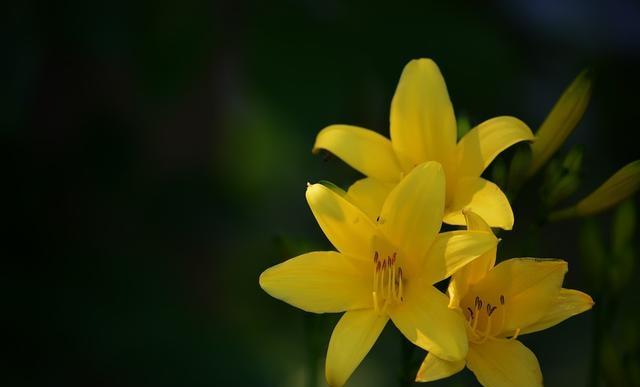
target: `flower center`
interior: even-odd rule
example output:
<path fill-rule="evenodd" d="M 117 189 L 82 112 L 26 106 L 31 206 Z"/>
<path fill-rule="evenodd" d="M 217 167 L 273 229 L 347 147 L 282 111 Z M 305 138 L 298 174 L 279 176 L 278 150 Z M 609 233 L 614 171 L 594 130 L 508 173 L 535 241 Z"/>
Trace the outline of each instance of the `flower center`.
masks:
<path fill-rule="evenodd" d="M 397 253 L 393 252 L 391 256 L 387 256 L 386 259 L 381 258 L 378 252 L 375 250 L 373 260 L 374 265 L 373 286 L 372 296 L 375 311 L 380 314 L 384 314 L 389 307 L 399 302 L 403 302 L 403 273 L 402 269 L 397 263 Z"/>
<path fill-rule="evenodd" d="M 469 340 L 474 343 L 480 344 L 500 333 L 504 324 L 506 313 L 506 301 L 504 295 L 500 294 L 497 300 L 493 303 L 483 300 L 479 295 L 473 299 L 473 303 L 468 302 L 464 311 L 465 316 L 467 320 L 467 329 L 469 333 Z M 519 333 L 519 329 L 512 338 L 515 339 Z"/>

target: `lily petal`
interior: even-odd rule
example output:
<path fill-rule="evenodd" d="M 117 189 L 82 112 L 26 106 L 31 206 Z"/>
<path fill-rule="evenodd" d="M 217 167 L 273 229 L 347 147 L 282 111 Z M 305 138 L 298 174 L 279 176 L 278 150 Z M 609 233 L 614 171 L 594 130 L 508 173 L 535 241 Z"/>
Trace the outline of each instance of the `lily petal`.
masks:
<path fill-rule="evenodd" d="M 339 251 L 347 255 L 368 260 L 370 256 L 370 245 L 372 236 L 376 233 L 376 226 L 369 217 L 345 198 L 322 184 L 309 185 L 306 191 L 306 197 L 309 205 L 318 223 L 329 240 Z"/>
<path fill-rule="evenodd" d="M 536 357 L 529 349 L 520 342 L 516 340 L 497 339 L 487 341 L 479 345 L 471 345 L 467 358 L 467 367 L 473 372 L 480 383 L 486 387 L 542 387 L 542 374 Z"/>
<path fill-rule="evenodd" d="M 382 208 L 378 224 L 384 235 L 397 247 L 407 254 L 408 259 L 414 262 L 420 262 L 430 247 L 441 226 L 444 207 L 445 193 L 445 177 L 441 165 L 436 162 L 427 162 L 413 169 L 389 194 Z"/>
<path fill-rule="evenodd" d="M 472 287 L 473 291 L 484 295 L 489 300 L 504 300 L 504 319 L 501 332 L 495 333 L 505 336 L 514 335 L 517 331 L 534 323 L 542 318 L 559 294 L 564 277 L 567 270 L 567 262 L 562 260 L 530 258 L 513 258 L 500 263 L 491 270 L 482 281 Z"/>
<path fill-rule="evenodd" d="M 405 67 L 400 78 L 391 106 L 390 127 L 391 142 L 396 153 L 406 156 L 415 164 L 430 160 L 438 161 L 444 165 L 448 165 L 455 149 L 456 139 L 456 120 L 445 82 L 437 65 L 431 59 L 417 59 L 409 62 Z"/>
<path fill-rule="evenodd" d="M 473 231 L 479 231 L 492 232 L 491 228 L 483 218 L 479 215 L 471 210 L 467 209 L 462 211 L 465 218 L 467 229 Z"/>
<path fill-rule="evenodd" d="M 377 314 L 372 310 L 361 310 L 357 311 L 349 311 L 344 314 L 334 329 L 329 344 L 326 360 L 325 375 L 328 384 L 333 387 L 339 387 L 345 384 L 345 383 L 369 351 L 381 333 L 388 320 L 388 316 L 385 315 L 381 316 Z"/>
<path fill-rule="evenodd" d="M 522 329 L 520 334 L 530 333 L 546 329 L 559 323 L 575 315 L 579 314 L 592 308 L 594 302 L 590 296 L 582 292 L 576 290 L 563 288 L 558 295 L 542 318 L 534 323 Z"/>
<path fill-rule="evenodd" d="M 325 149 L 338 157 L 357 170 L 368 176 L 374 177 L 383 181 L 394 182 L 399 181 L 401 174 L 401 169 L 389 139 L 374 131 L 355 126 L 345 125 L 332 125 L 322 129 L 318 134 L 312 152 L 317 154 L 320 149 Z"/>
<path fill-rule="evenodd" d="M 450 297 L 450 307 L 458 307 L 460 302 L 465 295 L 469 286 L 480 281 L 495 264 L 497 251 L 497 246 L 496 246 L 472 261 L 453 274 L 448 287 L 448 293 Z M 467 227 L 469 231 L 476 231 L 493 232 L 488 224 L 478 215 L 471 211 L 464 210 L 463 213 L 466 219 Z"/>
<path fill-rule="evenodd" d="M 446 232 L 438 234 L 434 241 L 425 258 L 422 269 L 423 277 L 427 283 L 432 284 L 440 281 L 446 278 L 476 258 L 497 246 L 498 240 L 492 232 L 480 231 L 467 231 L 461 230 L 457 231 Z"/>
<path fill-rule="evenodd" d="M 518 142 L 532 140 L 534 139 L 534 135 L 526 124 L 517 118 L 508 116 L 500 116 L 485 121 L 474 128 L 461 138 L 456 147 L 456 157 L 457 163 L 456 172 L 457 176 L 464 177 L 464 176 L 479 177 L 496 156 L 509 147 Z"/>
<path fill-rule="evenodd" d="M 448 377 L 462 370 L 465 366 L 465 360 L 453 361 L 447 361 L 439 358 L 431 353 L 428 353 L 425 359 L 422 363 L 418 371 L 415 381 L 420 382 L 424 382 L 433 381 Z"/>
<path fill-rule="evenodd" d="M 393 186 L 373 178 L 364 178 L 357 181 L 350 186 L 347 192 L 347 198 L 358 207 L 362 210 L 373 220 L 377 219 L 380 214 L 382 206 Z"/>
<path fill-rule="evenodd" d="M 513 213 L 509 202 L 507 198 L 497 185 L 480 177 L 466 177 L 458 180 L 452 199 L 446 210 L 443 221 L 449 224 L 456 225 L 465 225 L 465 218 L 462 212 L 463 209 L 472 211 L 479 215 L 492 227 L 499 227 L 506 230 L 512 229 L 514 221 Z"/>
<path fill-rule="evenodd" d="M 354 259 L 336 252 L 311 252 L 293 258 L 267 269 L 260 275 L 259 282 L 261 287 L 270 295 L 303 310 L 316 313 L 342 312 L 348 310 L 367 308 L 372 307 L 371 290 L 371 269 L 360 260 Z"/>
<path fill-rule="evenodd" d="M 468 344 L 463 317 L 457 310 L 447 308 L 448 298 L 432 286 L 428 285 L 421 285 L 422 281 L 418 281 L 407 287 L 403 303 L 389 310 L 389 315 L 396 326 L 406 338 L 416 345 L 433 353 L 444 360 L 455 361 L 462 360 L 467 354 Z"/>

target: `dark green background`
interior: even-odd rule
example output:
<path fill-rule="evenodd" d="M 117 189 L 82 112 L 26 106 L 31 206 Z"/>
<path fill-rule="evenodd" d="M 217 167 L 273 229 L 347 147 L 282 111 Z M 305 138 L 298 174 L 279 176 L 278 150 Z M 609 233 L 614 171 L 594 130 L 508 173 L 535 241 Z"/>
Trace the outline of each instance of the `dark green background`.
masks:
<path fill-rule="evenodd" d="M 160 0 L 135 2 L 15 2 L 2 11 L 3 47 L 0 127 L 4 151 L 5 237 L 1 278 L 7 340 L 2 351 L 10 355 L 2 385 L 173 386 L 298 386 L 314 378 L 308 367 L 319 355 L 318 377 L 322 380 L 324 351 L 336 316 L 311 316 L 270 297 L 257 286 L 260 271 L 302 251 L 329 248 L 304 200 L 305 183 L 327 178 L 344 187 L 359 175 L 338 160 L 310 155 L 316 133 L 327 124 L 349 123 L 388 133 L 389 104 L 402 69 L 411 58 L 431 57 L 441 66 L 456 113 L 467 115 L 473 124 L 498 115 L 515 115 L 536 129 L 566 85 L 584 68 L 591 67 L 597 75 L 591 105 L 568 143 L 585 145 L 584 195 L 619 167 L 640 157 L 634 137 L 640 117 L 637 94 L 640 87 L 640 6 L 632 1 L 556 2 L 476 2 L 472 1 L 377 3 L 365 1 L 251 1 L 221 2 Z M 591 320 L 588 312 L 548 331 L 522 339 L 539 355 L 547 386 L 583 385 L 588 377 Z M 516 224 L 513 233 L 503 233 L 501 258 L 529 254 L 566 258 L 571 265 L 565 286 L 589 290 L 581 280 L 574 221 L 548 227 L 534 252 L 517 250 L 533 205 L 524 198 L 515 204 Z M 386 386 L 397 382 L 402 351 L 398 334 L 390 325 L 348 385 Z M 439 385 L 475 385 L 468 371 Z"/>

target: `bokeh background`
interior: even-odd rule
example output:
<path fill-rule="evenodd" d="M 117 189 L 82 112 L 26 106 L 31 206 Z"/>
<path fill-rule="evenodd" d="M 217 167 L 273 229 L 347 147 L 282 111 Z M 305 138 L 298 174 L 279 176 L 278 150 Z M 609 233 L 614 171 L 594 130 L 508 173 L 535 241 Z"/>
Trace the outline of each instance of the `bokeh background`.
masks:
<path fill-rule="evenodd" d="M 515 115 L 536 129 L 562 91 L 583 68 L 592 68 L 596 78 L 592 99 L 585 116 L 562 150 L 579 143 L 585 148 L 583 184 L 575 199 L 590 191 L 621 166 L 640 157 L 637 141 L 640 46 L 640 5 L 632 0 L 450 2 L 416 1 L 393 3 L 361 1 L 137 1 L 11 2 L 2 13 L 3 47 L 0 127 L 4 152 L 5 232 L 2 279 L 7 362 L 2 385 L 171 386 L 323 386 L 323 358 L 336 315 L 309 315 L 266 295 L 258 286 L 259 272 L 300 252 L 329 247 L 304 200 L 305 183 L 328 179 L 344 187 L 359 175 L 339 160 L 310 153 L 316 133 L 328 124 L 345 123 L 371 128 L 387 135 L 389 107 L 402 68 L 412 58 L 431 57 L 441 66 L 456 113 L 465 115 L 474 124 L 498 115 Z M 522 339 L 539 357 L 547 386 L 589 384 L 593 320 L 590 311 L 547 331 Z M 590 291 L 581 274 L 576 220 L 546 227 L 533 251 L 521 251 L 535 197 L 525 195 L 515 204 L 515 231 L 502 235 L 501 257 L 536 254 L 567 259 L 571 267 L 564 286 Z M 397 386 L 407 355 L 397 331 L 390 325 L 349 382 L 351 386 Z M 467 371 L 438 385 L 475 386 L 475 380 Z M 609 218 L 598 218 L 606 229 Z"/>

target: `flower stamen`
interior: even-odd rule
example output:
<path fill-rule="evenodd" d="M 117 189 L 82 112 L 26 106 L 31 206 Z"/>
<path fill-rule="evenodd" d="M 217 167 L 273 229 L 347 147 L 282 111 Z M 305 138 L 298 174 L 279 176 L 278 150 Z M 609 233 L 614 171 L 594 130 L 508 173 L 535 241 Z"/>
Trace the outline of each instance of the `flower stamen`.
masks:
<path fill-rule="evenodd" d="M 374 251 L 374 264 L 373 287 L 372 295 L 375 313 L 384 314 L 391 305 L 397 302 L 403 302 L 403 295 L 404 291 L 403 286 L 404 282 L 402 268 L 397 266 L 397 255 L 396 251 L 385 259 L 380 259 L 378 251 Z"/>
<path fill-rule="evenodd" d="M 509 339 L 513 340 L 516 340 L 521 330 L 521 328 L 517 328 L 515 334 Z"/>
<path fill-rule="evenodd" d="M 504 295 L 499 295 L 499 306 L 488 302 L 486 304 L 480 296 L 475 296 L 473 303 L 473 307 L 467 306 L 465 311 L 468 311 L 467 324 L 470 334 L 470 340 L 475 343 L 480 344 L 493 337 L 496 328 L 500 329 L 503 325 L 505 320 L 505 299 Z M 500 317 L 496 317 L 495 313 L 500 309 Z"/>

